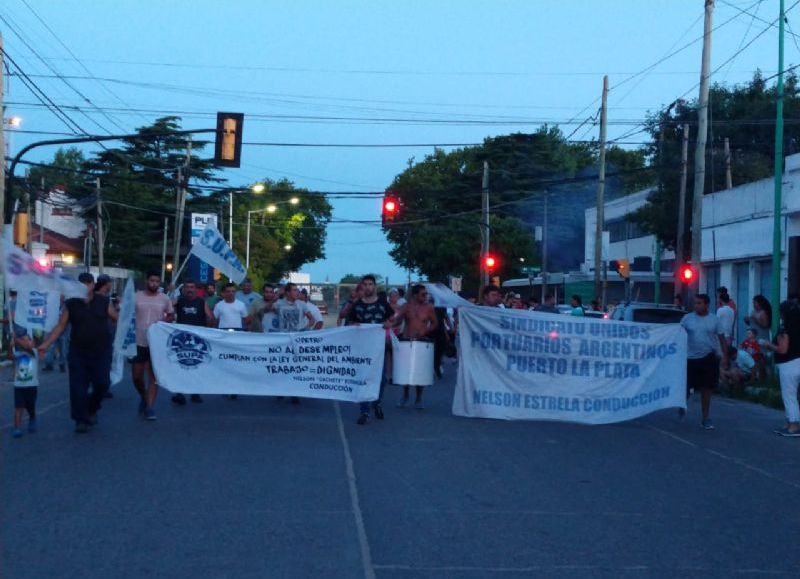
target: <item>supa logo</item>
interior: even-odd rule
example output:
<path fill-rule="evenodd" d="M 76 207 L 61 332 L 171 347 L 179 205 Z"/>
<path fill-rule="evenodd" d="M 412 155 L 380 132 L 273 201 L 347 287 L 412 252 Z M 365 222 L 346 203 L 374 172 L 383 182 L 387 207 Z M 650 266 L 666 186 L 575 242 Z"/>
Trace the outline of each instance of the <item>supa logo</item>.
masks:
<path fill-rule="evenodd" d="M 177 362 L 183 369 L 196 369 L 201 365 L 211 360 L 211 347 L 208 341 L 193 333 L 182 331 L 175 331 L 170 336 L 168 340 L 168 359 L 173 362 Z"/>

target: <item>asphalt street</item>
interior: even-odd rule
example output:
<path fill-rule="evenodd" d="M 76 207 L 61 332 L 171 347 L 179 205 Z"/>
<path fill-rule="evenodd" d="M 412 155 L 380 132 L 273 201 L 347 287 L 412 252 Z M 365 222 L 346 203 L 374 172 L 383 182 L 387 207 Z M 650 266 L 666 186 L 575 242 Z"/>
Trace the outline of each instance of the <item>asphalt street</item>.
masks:
<path fill-rule="evenodd" d="M 130 379 L 114 387 L 115 397 L 104 405 L 99 425 L 88 435 L 75 435 L 70 421 L 65 374 L 46 374 L 39 394 L 39 433 L 11 439 L 12 398 L 9 368 L 3 368 L 0 392 L 0 576 L 4 579 L 251 578 L 316 577 L 356 579 L 571 577 L 800 577 L 798 498 L 800 494 L 800 440 L 779 438 L 771 430 L 784 422 L 781 412 L 746 403 L 716 398 L 712 411 L 718 429 L 704 432 L 699 426 L 699 402 L 694 401 L 685 420 L 667 410 L 632 422 L 608 426 L 581 426 L 567 423 L 511 422 L 455 418 L 450 411 L 456 366 L 448 362 L 445 379 L 429 389 L 426 410 L 395 409 L 400 389 L 391 386 L 386 395 L 386 419 L 358 427 L 356 405 L 308 399 L 295 406 L 285 399 L 208 397 L 204 403 L 173 408 L 165 391 L 159 396 L 157 422 L 140 421 Z"/>

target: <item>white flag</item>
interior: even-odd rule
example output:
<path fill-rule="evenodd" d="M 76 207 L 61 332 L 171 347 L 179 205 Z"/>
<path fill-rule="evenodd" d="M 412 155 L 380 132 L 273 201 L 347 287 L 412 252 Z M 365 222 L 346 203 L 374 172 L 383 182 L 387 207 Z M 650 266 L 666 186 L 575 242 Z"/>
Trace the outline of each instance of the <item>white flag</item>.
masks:
<path fill-rule="evenodd" d="M 135 313 L 135 291 L 133 279 L 129 278 L 124 289 L 120 312 L 118 320 L 113 345 L 114 351 L 129 357 L 136 356 Z"/>
<path fill-rule="evenodd" d="M 245 278 L 246 270 L 238 258 L 215 227 L 209 225 L 194 244 L 190 252 L 225 275 L 232 281 L 238 284 Z"/>
<path fill-rule="evenodd" d="M 450 307 L 454 308 L 472 306 L 473 304 L 458 295 L 446 286 L 440 283 L 424 283 L 425 287 L 433 300 L 434 306 L 439 307 Z"/>

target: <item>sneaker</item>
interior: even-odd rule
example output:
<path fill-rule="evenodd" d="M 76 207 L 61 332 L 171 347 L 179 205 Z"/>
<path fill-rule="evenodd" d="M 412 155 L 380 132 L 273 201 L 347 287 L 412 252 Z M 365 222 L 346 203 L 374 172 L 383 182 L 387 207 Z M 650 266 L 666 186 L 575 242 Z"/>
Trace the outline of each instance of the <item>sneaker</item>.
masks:
<path fill-rule="evenodd" d="M 139 404 L 138 409 L 138 414 L 143 417 L 147 408 L 146 402 L 142 399 Z"/>
<path fill-rule="evenodd" d="M 90 425 L 84 422 L 77 422 L 75 428 L 75 433 L 83 434 L 84 433 L 88 433 L 90 429 Z"/>
<path fill-rule="evenodd" d="M 176 404 L 181 406 L 186 404 L 186 400 L 185 396 L 181 393 L 175 393 L 171 398 L 172 403 Z"/>
<path fill-rule="evenodd" d="M 365 425 L 369 420 L 369 414 L 367 413 L 362 413 L 357 420 L 357 424 L 360 425 Z"/>
<path fill-rule="evenodd" d="M 409 404 L 409 399 L 404 397 L 397 403 L 396 407 L 399 408 L 407 408 Z"/>
<path fill-rule="evenodd" d="M 715 428 L 713 424 L 712 420 L 707 418 L 708 419 L 703 419 L 701 425 L 704 430 L 711 430 Z"/>
<path fill-rule="evenodd" d="M 145 409 L 144 414 L 145 419 L 149 421 L 153 421 L 157 420 L 157 417 L 153 408 L 149 407 Z"/>
<path fill-rule="evenodd" d="M 192 403 L 203 403 L 203 401 L 202 397 L 198 394 L 192 394 L 190 398 Z"/>
<path fill-rule="evenodd" d="M 21 429 L 17 428 L 14 428 L 12 432 L 12 437 L 15 438 L 20 438 L 23 436 L 23 432 Z"/>
<path fill-rule="evenodd" d="M 423 410 L 426 408 L 421 400 L 415 402 L 414 407 L 417 410 Z"/>
<path fill-rule="evenodd" d="M 792 431 L 788 428 L 783 428 L 776 432 L 781 436 L 786 437 L 800 437 L 800 430 Z"/>
<path fill-rule="evenodd" d="M 380 404 L 376 404 L 373 408 L 373 409 L 376 419 L 383 420 L 384 418 L 384 413 L 381 405 Z"/>
<path fill-rule="evenodd" d="M 37 422 L 35 418 L 31 418 L 33 419 L 29 419 L 28 426 L 28 432 L 31 433 L 36 433 L 37 431 Z"/>

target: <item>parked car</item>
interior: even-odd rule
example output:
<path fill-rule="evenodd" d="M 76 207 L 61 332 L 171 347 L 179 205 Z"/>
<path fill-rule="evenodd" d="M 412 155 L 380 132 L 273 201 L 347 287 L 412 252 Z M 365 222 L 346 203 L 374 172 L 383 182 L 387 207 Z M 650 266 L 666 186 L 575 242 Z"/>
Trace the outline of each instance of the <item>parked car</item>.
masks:
<path fill-rule="evenodd" d="M 629 302 L 631 303 L 621 304 L 614 308 L 610 316 L 612 320 L 623 321 L 628 321 L 648 323 L 679 323 L 686 313 L 685 311 L 675 306 L 662 304 L 635 302 Z"/>

